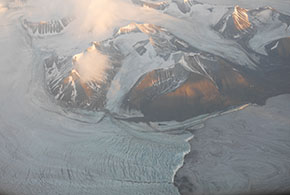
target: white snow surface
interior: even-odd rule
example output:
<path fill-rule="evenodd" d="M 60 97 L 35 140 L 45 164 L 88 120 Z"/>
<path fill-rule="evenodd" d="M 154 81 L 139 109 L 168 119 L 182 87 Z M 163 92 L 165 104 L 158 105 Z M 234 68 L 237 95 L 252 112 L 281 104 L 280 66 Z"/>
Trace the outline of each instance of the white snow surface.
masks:
<path fill-rule="evenodd" d="M 28 1 L 14 0 L 0 0 L 0 103 L 0 192 L 28 195 L 51 194 L 122 194 L 127 195 L 134 194 L 147 195 L 178 194 L 178 190 L 173 184 L 173 178 L 176 171 L 183 161 L 184 155 L 189 152 L 190 147 L 187 141 L 192 138 L 191 134 L 182 130 L 188 123 L 195 124 L 192 120 L 182 123 L 171 122 L 167 124 L 168 128 L 163 129 L 156 124 L 150 126 L 146 124 L 131 124 L 114 120 L 102 112 L 75 114 L 65 111 L 50 98 L 44 87 L 43 60 L 46 56 L 46 52 L 54 52 L 60 55 L 74 55 L 82 52 L 89 47 L 92 41 L 99 41 L 110 37 L 114 30 L 133 22 L 152 23 L 163 27 L 195 47 L 224 57 L 231 61 L 253 68 L 254 64 L 235 42 L 224 39 L 210 28 L 226 11 L 224 5 L 217 6 L 211 16 L 208 11 L 209 5 L 197 5 L 193 8 L 192 15 L 186 18 L 182 18 L 182 14 L 173 5 L 175 16 L 148 8 L 140 8 L 133 5 L 128 0 L 108 1 L 103 0 L 95 2 L 88 0 L 81 1 L 66 0 L 61 3 L 55 0 Z M 149 55 L 143 57 L 142 61 L 135 61 L 134 57 L 125 60 L 121 69 L 115 78 L 107 96 L 109 100 L 107 107 L 113 111 L 118 108 L 120 100 L 141 75 L 151 70 L 162 67 L 167 68 L 172 65 L 170 61 L 153 64 L 150 55 L 154 55 L 154 51 L 147 47 Z M 65 31 L 57 35 L 45 37 L 29 37 L 21 25 L 21 20 L 25 18 L 34 22 L 72 16 L 76 19 Z M 92 18 L 96 18 L 99 11 L 107 16 L 94 23 Z M 274 4 L 284 11 L 282 0 Z M 130 43 L 125 43 L 123 50 L 129 52 Z M 102 11 L 98 6 L 110 9 Z M 178 134 L 170 130 L 179 129 Z M 84 10 L 89 7 L 88 15 Z M 82 26 L 82 19 L 87 21 Z M 98 9 L 94 10 L 95 5 Z"/>
<path fill-rule="evenodd" d="M 250 0 L 198 0 L 198 2 L 211 4 L 212 5 L 232 6 L 238 5 L 244 7 L 248 9 L 254 9 L 258 7 L 270 6 L 280 11 L 281 12 L 289 15 L 290 14 L 289 5 L 289 1 L 287 0 L 254 0 L 256 1 Z"/>
<path fill-rule="evenodd" d="M 176 174 L 179 179 L 186 178 L 179 188 L 182 194 L 276 194 L 289 192 L 290 180 L 289 174 L 290 166 L 290 147 L 289 143 L 290 135 L 290 124 L 289 120 L 290 108 L 290 95 L 288 94 L 268 99 L 265 106 L 249 106 L 241 111 L 223 115 L 206 121 L 203 127 L 192 131 L 195 136 L 191 141 L 191 151 L 190 155 L 186 157 L 186 163 L 182 169 Z"/>
<path fill-rule="evenodd" d="M 1 55 L 0 62 L 0 70 L 1 74 L 0 83 L 0 100 L 1 104 L 0 111 L 0 193 L 9 193 L 25 195 L 56 194 L 101 194 L 121 194 L 125 195 L 134 194 L 178 194 L 178 190 L 173 184 L 173 176 L 176 169 L 182 163 L 184 154 L 189 151 L 189 144 L 185 141 L 193 135 L 186 133 L 174 135 L 155 131 L 145 124 L 142 129 L 135 129 L 127 124 L 123 124 L 107 117 L 98 123 L 104 113 L 92 113 L 76 114 L 66 113 L 49 98 L 43 86 L 43 57 L 38 48 L 49 49 L 60 44 L 57 50 L 62 53 L 71 52 L 77 53 L 77 49 L 67 49 L 74 40 L 64 40 L 62 35 L 53 42 L 53 36 L 46 40 L 40 40 L 40 44 L 32 46 L 30 40 L 25 34 L 18 19 L 24 14 L 21 8 L 7 10 L 6 16 L 0 17 L 0 51 Z M 65 42 L 69 43 L 63 46 Z"/>

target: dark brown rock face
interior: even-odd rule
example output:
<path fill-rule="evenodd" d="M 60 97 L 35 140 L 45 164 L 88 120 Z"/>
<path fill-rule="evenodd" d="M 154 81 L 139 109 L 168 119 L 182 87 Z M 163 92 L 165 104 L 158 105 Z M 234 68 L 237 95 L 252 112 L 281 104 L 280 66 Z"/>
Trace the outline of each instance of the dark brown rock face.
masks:
<path fill-rule="evenodd" d="M 177 66 L 169 70 L 155 70 L 144 75 L 137 83 L 128 94 L 126 100 L 127 100 L 126 105 L 131 109 L 141 110 L 147 120 L 184 120 L 193 116 L 214 112 L 230 106 L 239 105 L 251 101 L 255 101 L 257 96 L 254 95 L 258 92 L 255 86 L 256 84 L 254 80 L 243 75 L 237 71 L 233 70 L 228 62 L 218 58 L 215 65 L 219 68 L 214 73 L 209 71 L 209 76 L 205 76 L 197 73 L 187 72 L 181 67 Z M 183 76 L 187 74 L 186 79 L 176 76 L 175 79 L 179 78 L 181 80 L 169 82 L 173 79 L 173 75 L 178 75 L 177 71 L 181 72 L 184 71 Z"/>

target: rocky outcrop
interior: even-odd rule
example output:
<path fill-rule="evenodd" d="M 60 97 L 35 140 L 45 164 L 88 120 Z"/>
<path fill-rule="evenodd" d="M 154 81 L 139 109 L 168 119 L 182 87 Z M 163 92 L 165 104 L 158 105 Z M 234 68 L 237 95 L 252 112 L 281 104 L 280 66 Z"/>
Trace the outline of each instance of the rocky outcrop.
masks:
<path fill-rule="evenodd" d="M 54 20 L 37 22 L 31 22 L 26 19 L 23 20 L 22 23 L 23 26 L 27 31 L 30 35 L 37 36 L 44 36 L 55 35 L 60 33 L 73 21 L 73 17 L 65 17 L 63 18 L 58 20 Z"/>
<path fill-rule="evenodd" d="M 99 51 L 108 56 L 109 60 L 108 67 L 103 74 L 105 73 L 104 80 L 84 80 L 79 72 L 77 68 L 77 59 L 72 56 L 64 57 L 58 56 L 55 54 L 53 54 L 48 58 L 44 61 L 46 86 L 49 92 L 60 104 L 66 107 L 86 109 L 87 110 L 102 110 L 106 103 L 106 95 L 111 83 L 111 82 L 121 65 L 122 56 L 117 49 L 112 46 L 114 45 L 105 45 L 102 43 L 94 43 L 88 50 L 84 52 L 85 54 L 91 52 L 92 48 Z M 94 66 L 98 66 L 98 61 L 93 62 Z"/>
<path fill-rule="evenodd" d="M 135 109 L 140 110 L 144 115 L 144 120 L 184 120 L 199 115 L 218 111 L 230 106 L 239 105 L 251 101 L 255 102 L 255 95 L 258 91 L 254 86 L 254 82 L 252 79 L 248 78 L 238 71 L 233 69 L 231 64 L 217 57 L 215 60 L 210 63 L 214 63 L 215 69 L 208 69 L 207 73 L 203 72 L 203 74 L 186 70 L 181 64 L 176 64 L 174 68 L 163 70 L 156 70 L 148 73 L 141 77 L 140 79 L 127 95 L 125 105 L 130 109 Z M 205 68 L 210 64 L 204 64 Z"/>
<path fill-rule="evenodd" d="M 286 61 L 286 63 L 290 64 L 289 63 L 290 57 L 290 37 L 286 37 L 288 38 L 284 38 L 274 41 L 271 43 L 265 46 L 267 53 L 272 57 L 279 58 Z"/>

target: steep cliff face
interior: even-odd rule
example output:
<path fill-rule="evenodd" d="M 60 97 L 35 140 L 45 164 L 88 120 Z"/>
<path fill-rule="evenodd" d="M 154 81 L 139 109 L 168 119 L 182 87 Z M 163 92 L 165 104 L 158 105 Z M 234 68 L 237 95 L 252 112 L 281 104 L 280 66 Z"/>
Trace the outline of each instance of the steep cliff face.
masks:
<path fill-rule="evenodd" d="M 255 95 L 258 91 L 254 80 L 233 69 L 229 63 L 221 59 L 216 59 L 216 61 L 212 61 L 215 70 L 210 70 L 205 74 L 187 71 L 185 68 L 178 64 L 173 68 L 165 70 L 156 70 L 148 73 L 141 77 L 140 79 L 127 95 L 124 102 L 128 109 L 136 109 L 141 110 L 147 120 L 184 120 L 199 115 L 218 111 L 230 106 L 239 105 L 248 102 L 255 102 Z"/>

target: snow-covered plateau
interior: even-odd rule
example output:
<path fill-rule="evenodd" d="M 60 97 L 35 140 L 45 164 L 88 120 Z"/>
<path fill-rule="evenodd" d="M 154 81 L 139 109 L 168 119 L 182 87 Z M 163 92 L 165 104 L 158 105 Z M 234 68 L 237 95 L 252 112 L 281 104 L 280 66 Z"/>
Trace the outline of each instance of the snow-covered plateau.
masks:
<path fill-rule="evenodd" d="M 289 191 L 289 159 L 290 123 L 286 120 L 289 116 L 289 95 L 277 96 L 290 93 L 290 2 L 286 0 L 240 0 L 68 0 L 0 0 L 0 186 L 0 194 L 11 195 L 36 195 L 49 194 L 136 195 L 211 194 Z M 211 171 L 207 168 L 214 166 Z M 261 165 L 261 172 L 257 169 Z"/>

